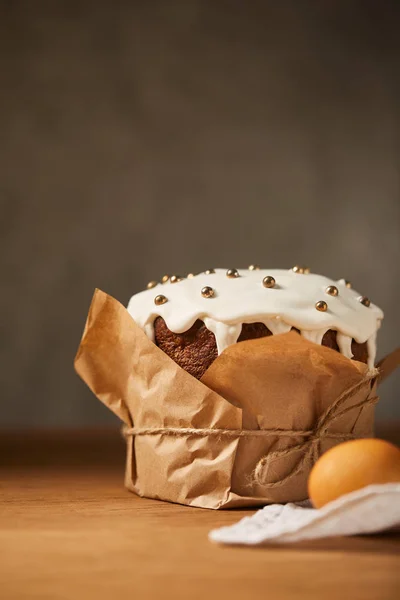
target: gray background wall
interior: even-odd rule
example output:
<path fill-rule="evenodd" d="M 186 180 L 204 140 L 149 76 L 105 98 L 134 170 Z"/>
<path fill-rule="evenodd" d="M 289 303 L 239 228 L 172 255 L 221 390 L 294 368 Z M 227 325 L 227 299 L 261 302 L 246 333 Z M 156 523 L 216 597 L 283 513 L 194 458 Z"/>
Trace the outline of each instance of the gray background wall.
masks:
<path fill-rule="evenodd" d="M 15 1 L 0 1 L 0 68 L 1 370 L 2 385 L 0 422 L 3 427 L 85 426 L 112 423 L 113 419 L 73 373 L 72 363 L 95 285 L 124 301 L 165 272 L 186 272 L 215 266 L 238 267 L 254 262 L 273 267 L 307 263 L 314 271 L 352 280 L 355 287 L 385 309 L 386 321 L 380 337 L 380 356 L 394 348 L 399 340 L 399 124 L 399 3 L 386 1 L 302 1 L 176 0 L 131 2 Z M 383 386 L 379 418 L 400 417 L 399 375 Z"/>

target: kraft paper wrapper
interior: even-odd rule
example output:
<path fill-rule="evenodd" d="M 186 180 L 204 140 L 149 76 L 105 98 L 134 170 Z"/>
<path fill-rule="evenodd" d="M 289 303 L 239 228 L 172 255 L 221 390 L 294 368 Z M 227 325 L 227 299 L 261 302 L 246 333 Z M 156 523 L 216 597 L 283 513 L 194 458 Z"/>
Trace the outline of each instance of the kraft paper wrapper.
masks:
<path fill-rule="evenodd" d="M 120 303 L 100 290 L 96 289 L 75 363 L 76 371 L 99 399 L 124 421 L 127 441 L 126 486 L 138 495 L 205 508 L 220 508 L 264 505 L 268 503 L 298 501 L 307 498 L 307 478 L 312 465 L 321 453 L 345 439 L 371 436 L 373 432 L 373 406 L 376 401 L 377 370 L 371 373 L 363 363 L 352 361 L 334 350 L 308 342 L 295 332 L 238 343 L 225 350 L 214 362 L 199 382 L 151 342 Z"/>

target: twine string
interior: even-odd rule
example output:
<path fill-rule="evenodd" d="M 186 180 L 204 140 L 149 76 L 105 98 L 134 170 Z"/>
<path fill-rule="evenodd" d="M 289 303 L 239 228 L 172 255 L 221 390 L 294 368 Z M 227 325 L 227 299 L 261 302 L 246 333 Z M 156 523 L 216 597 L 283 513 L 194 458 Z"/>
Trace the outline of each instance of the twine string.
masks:
<path fill-rule="evenodd" d="M 284 449 L 269 453 L 260 459 L 255 468 L 253 474 L 253 482 L 259 483 L 265 488 L 273 488 L 284 484 L 307 468 L 311 468 L 321 454 L 321 439 L 332 438 L 334 434 L 328 431 L 329 426 L 350 411 L 360 407 L 361 411 L 365 406 L 375 405 L 378 400 L 377 396 L 367 398 L 355 404 L 348 406 L 343 406 L 347 400 L 359 392 L 363 386 L 370 382 L 374 377 L 368 377 L 343 392 L 322 414 L 319 418 L 315 428 L 309 436 L 302 442 Z M 302 455 L 289 473 L 284 477 L 276 481 L 270 482 L 265 481 L 272 463 L 277 460 L 291 455 L 302 450 Z M 338 433 L 336 439 L 343 441 L 356 438 L 353 433 Z"/>
<path fill-rule="evenodd" d="M 354 385 L 339 396 L 320 416 L 314 429 L 302 430 L 276 428 L 255 430 L 215 428 L 169 427 L 123 427 L 123 433 L 124 437 L 137 436 L 154 436 L 158 435 L 180 437 L 194 436 L 199 437 L 214 437 L 218 439 L 229 438 L 233 439 L 241 438 L 266 437 L 291 438 L 303 438 L 303 440 L 287 448 L 268 453 L 259 460 L 253 472 L 252 481 L 259 484 L 264 488 L 273 488 L 284 484 L 304 470 L 311 467 L 320 455 L 320 445 L 322 439 L 330 439 L 343 441 L 356 438 L 355 434 L 327 431 L 331 424 L 350 411 L 358 408 L 362 409 L 367 406 L 375 404 L 378 400 L 377 396 L 367 398 L 350 406 L 343 406 L 348 399 L 360 391 L 364 385 L 368 384 L 375 377 L 371 376 Z M 266 481 L 271 465 L 274 461 L 293 455 L 302 451 L 302 455 L 289 473 L 281 479 L 271 482 Z"/>

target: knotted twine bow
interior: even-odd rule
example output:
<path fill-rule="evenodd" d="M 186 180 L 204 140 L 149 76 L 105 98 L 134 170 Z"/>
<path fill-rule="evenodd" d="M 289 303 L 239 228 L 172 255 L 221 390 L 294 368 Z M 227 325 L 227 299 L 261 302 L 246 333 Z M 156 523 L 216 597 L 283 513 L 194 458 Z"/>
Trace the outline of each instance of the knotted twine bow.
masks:
<path fill-rule="evenodd" d="M 265 488 L 272 488 L 283 485 L 289 480 L 297 475 L 306 468 L 310 468 L 318 458 L 321 452 L 321 440 L 326 439 L 333 439 L 343 441 L 357 438 L 353 433 L 339 433 L 327 431 L 331 424 L 350 411 L 359 408 L 363 408 L 377 403 L 378 396 L 369 397 L 355 404 L 342 408 L 343 404 L 350 398 L 359 392 L 362 387 L 370 383 L 376 376 L 377 372 L 371 372 L 365 379 L 346 390 L 331 404 L 319 418 L 314 429 L 306 430 L 290 430 L 277 428 L 256 430 L 234 429 L 202 428 L 154 427 L 146 428 L 136 427 L 130 428 L 124 425 L 123 436 L 144 436 L 165 435 L 179 437 L 191 436 L 204 437 L 212 436 L 219 439 L 226 438 L 255 437 L 276 437 L 303 438 L 302 442 L 281 450 L 270 452 L 260 459 L 253 472 L 253 482 L 261 485 Z M 284 457 L 288 457 L 296 453 L 302 453 L 301 457 L 288 474 L 279 480 L 272 482 L 265 481 L 272 462 Z"/>

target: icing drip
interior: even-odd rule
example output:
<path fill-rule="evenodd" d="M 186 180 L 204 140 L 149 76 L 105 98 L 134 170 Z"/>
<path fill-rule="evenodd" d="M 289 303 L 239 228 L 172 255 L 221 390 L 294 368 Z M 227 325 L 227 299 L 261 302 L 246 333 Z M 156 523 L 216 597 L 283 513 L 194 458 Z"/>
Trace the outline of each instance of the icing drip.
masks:
<path fill-rule="evenodd" d="M 340 352 L 346 357 L 351 359 L 353 356 L 351 345 L 352 345 L 352 338 L 338 331 L 337 334 L 336 339 Z"/>
<path fill-rule="evenodd" d="M 207 317 L 206 316 L 203 320 L 206 327 L 215 335 L 218 353 L 220 354 L 229 346 L 237 342 L 241 332 L 242 327 L 242 323 L 231 325 L 216 321 Z"/>
<path fill-rule="evenodd" d="M 367 342 L 368 356 L 368 368 L 373 369 L 375 364 L 376 348 L 376 342 L 377 332 L 375 332 L 368 338 Z"/>
<path fill-rule="evenodd" d="M 317 344 L 321 344 L 323 336 L 324 336 L 327 330 L 326 329 L 323 329 L 319 330 L 302 330 L 301 333 L 302 336 L 309 341 L 313 342 Z"/>
<path fill-rule="evenodd" d="M 287 323 L 283 322 L 279 317 L 277 317 L 273 319 L 267 319 L 262 321 L 269 330 L 275 335 L 289 332 L 290 331 L 292 327 Z"/>
<path fill-rule="evenodd" d="M 263 323 L 274 335 L 287 332 L 294 328 L 298 329 L 305 338 L 319 345 L 325 333 L 330 329 L 337 330 L 337 341 L 340 352 L 348 358 L 352 358 L 351 343 L 353 338 L 359 343 L 367 342 L 369 358 L 368 366 L 373 367 L 376 351 L 376 334 L 384 314 L 376 305 L 365 306 L 359 300 L 360 293 L 346 286 L 345 280 L 335 281 L 321 275 L 274 269 L 238 269 L 236 277 L 227 276 L 227 269 L 217 269 L 188 278 L 156 285 L 132 297 L 128 305 L 128 311 L 150 339 L 154 341 L 154 321 L 159 315 L 164 319 L 168 328 L 175 333 L 184 333 L 200 318 L 207 328 L 214 333 L 219 354 L 230 345 L 235 343 L 240 335 L 243 323 Z M 274 278 L 275 287 L 264 287 L 263 278 Z M 325 290 L 334 285 L 338 291 L 338 295 L 330 295 Z M 155 305 L 155 298 L 160 295 L 166 298 L 163 304 Z M 207 286 L 214 291 L 213 296 L 201 294 Z M 322 302 L 327 304 L 326 311 L 317 310 L 316 305 Z"/>

